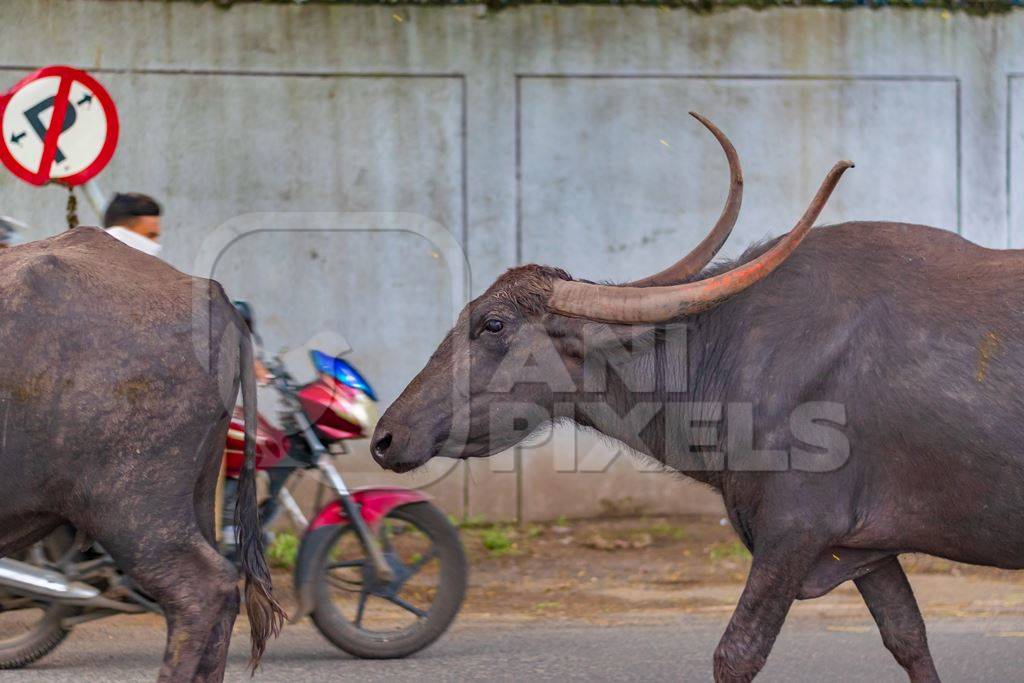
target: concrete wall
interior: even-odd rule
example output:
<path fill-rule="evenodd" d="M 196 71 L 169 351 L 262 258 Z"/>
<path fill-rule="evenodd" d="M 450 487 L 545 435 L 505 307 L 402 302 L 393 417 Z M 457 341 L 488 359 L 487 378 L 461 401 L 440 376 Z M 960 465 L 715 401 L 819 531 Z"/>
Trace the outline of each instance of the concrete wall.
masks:
<path fill-rule="evenodd" d="M 66 0 L 8 0 L 0 6 L 0 82 L 11 84 L 36 66 L 67 62 L 90 70 L 110 89 L 121 111 L 122 139 L 115 159 L 98 180 L 105 190 L 147 191 L 166 203 L 166 257 L 186 271 L 212 270 L 234 296 L 254 302 L 268 349 L 317 345 L 342 350 L 374 381 L 387 404 L 419 369 L 455 317 L 467 262 L 473 294 L 515 262 L 544 261 L 588 278 L 628 279 L 658 270 L 696 242 L 717 216 L 726 193 L 726 168 L 713 139 L 684 113 L 701 110 L 730 134 L 743 159 L 747 181 L 743 215 L 725 254 L 734 256 L 748 243 L 789 229 L 834 159 L 856 160 L 822 219 L 898 219 L 935 224 L 992 247 L 1024 244 L 1024 51 L 1024 14 L 979 18 L 930 11 L 738 10 L 707 15 L 633 7 L 534 7 L 487 14 L 482 9 L 240 4 L 224 11 L 211 3 Z M 466 465 L 446 462 L 400 481 L 426 486 L 451 512 L 501 518 L 587 515 L 605 510 L 714 511 L 719 503 L 706 490 L 653 472 L 591 437 L 561 431 L 546 445 Z M 0 179 L 0 212 L 31 222 L 38 238 L 63 228 L 65 191 L 32 188 L 4 174 Z M 343 464 L 356 483 L 387 480 L 361 451 Z"/>

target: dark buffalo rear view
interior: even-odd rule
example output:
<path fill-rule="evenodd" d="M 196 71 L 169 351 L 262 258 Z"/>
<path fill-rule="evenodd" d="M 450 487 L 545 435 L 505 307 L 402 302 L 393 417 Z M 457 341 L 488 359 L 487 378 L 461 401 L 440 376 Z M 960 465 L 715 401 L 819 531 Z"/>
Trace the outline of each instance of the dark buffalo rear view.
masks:
<path fill-rule="evenodd" d="M 280 623 L 280 609 L 273 600 L 256 521 L 252 432 L 255 411 L 251 344 L 235 311 L 217 283 L 192 278 L 93 229 L 80 228 L 43 241 L 0 251 L 0 535 L 0 556 L 14 554 L 67 522 L 100 543 L 146 594 L 162 605 L 168 624 L 168 642 L 160 678 L 167 681 L 222 680 L 228 644 L 239 602 L 236 570 L 214 546 L 214 494 L 231 407 L 242 384 L 247 417 L 247 467 L 243 475 L 240 509 L 247 604 L 252 627 L 254 656 L 257 660 L 271 631 Z"/>
<path fill-rule="evenodd" d="M 726 209 L 709 236 L 693 253 L 657 275 L 621 287 L 576 281 L 555 267 L 527 266 L 511 269 L 469 305 L 429 362 L 382 418 L 374 437 L 374 455 L 383 466 L 405 472 L 436 456 L 479 457 L 505 450 L 553 419 L 589 426 L 720 491 L 735 530 L 754 557 L 747 585 L 713 659 L 716 681 L 750 681 L 761 669 L 793 601 L 824 595 L 842 582 L 854 579 L 889 649 L 914 681 L 937 681 L 921 615 L 897 556 L 905 552 L 923 552 L 959 561 L 1008 568 L 1024 568 L 1024 252 L 985 249 L 935 227 L 886 222 L 857 222 L 809 229 L 848 164 L 837 165 L 793 231 L 733 262 L 706 267 L 737 219 L 743 181 L 734 149 L 717 129 L 705 123 L 720 140 L 730 162 L 733 183 Z M 608 368 L 599 387 L 588 374 L 594 367 Z"/>

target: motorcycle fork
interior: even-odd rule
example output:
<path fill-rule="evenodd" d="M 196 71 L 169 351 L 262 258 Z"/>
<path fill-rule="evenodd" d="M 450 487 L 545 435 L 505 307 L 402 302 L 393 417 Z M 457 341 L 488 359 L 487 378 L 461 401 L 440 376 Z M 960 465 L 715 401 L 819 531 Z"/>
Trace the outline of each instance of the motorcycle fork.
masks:
<path fill-rule="evenodd" d="M 379 538 L 371 531 L 338 471 L 326 457 L 322 456 L 318 458 L 317 466 L 327 477 L 338 496 L 342 508 L 373 563 L 377 576 L 386 583 L 394 579 L 394 574 L 385 556 Z"/>
<path fill-rule="evenodd" d="M 377 577 L 384 582 L 391 582 L 396 577 L 385 556 L 381 543 L 366 523 L 346 484 L 328 456 L 327 450 L 322 443 L 304 413 L 297 411 L 294 416 L 313 452 L 313 457 L 316 467 L 322 471 L 339 498 L 341 506 L 373 564 Z"/>

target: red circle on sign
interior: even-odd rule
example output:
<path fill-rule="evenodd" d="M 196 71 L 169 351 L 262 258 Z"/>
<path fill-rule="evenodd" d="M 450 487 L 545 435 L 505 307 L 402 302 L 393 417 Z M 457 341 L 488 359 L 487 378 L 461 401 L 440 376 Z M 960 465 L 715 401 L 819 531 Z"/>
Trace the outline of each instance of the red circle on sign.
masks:
<path fill-rule="evenodd" d="M 60 80 L 38 170 L 29 169 L 16 160 L 8 147 L 6 136 L 0 137 L 0 161 L 16 176 L 29 183 L 42 186 L 51 180 L 50 172 L 57 146 L 57 139 L 62 131 L 52 131 L 53 124 L 58 121 L 63 122 L 68 100 L 71 84 L 77 81 L 87 88 L 102 106 L 106 121 L 106 135 L 98 156 L 85 168 L 73 174 L 54 181 L 67 185 L 80 185 L 94 177 L 105 167 L 112 157 L 118 141 L 119 123 L 116 108 L 112 99 L 104 87 L 88 73 L 74 67 L 57 65 L 45 67 L 22 79 L 0 99 L 0 122 L 2 122 L 8 105 L 14 94 L 29 84 L 43 78 L 57 76 Z"/>

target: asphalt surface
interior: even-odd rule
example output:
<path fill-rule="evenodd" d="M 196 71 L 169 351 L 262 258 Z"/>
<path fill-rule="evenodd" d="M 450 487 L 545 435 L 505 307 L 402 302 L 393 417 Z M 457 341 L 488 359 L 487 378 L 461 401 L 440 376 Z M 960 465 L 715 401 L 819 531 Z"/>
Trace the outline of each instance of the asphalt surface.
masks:
<path fill-rule="evenodd" d="M 599 626 L 570 623 L 522 623 L 462 622 L 433 647 L 402 661 L 358 661 L 333 649 L 308 623 L 289 626 L 269 650 L 256 681 L 288 682 L 349 680 L 398 682 L 431 680 L 458 681 L 474 680 L 703 681 L 711 680 L 711 655 L 727 620 L 723 615 L 687 615 L 659 625 Z M 796 682 L 847 681 L 904 682 L 906 677 L 884 649 L 872 623 L 853 620 L 838 623 L 812 618 L 798 618 L 788 622 L 759 681 Z M 149 616 L 120 618 L 81 626 L 50 656 L 25 670 L 0 672 L 0 683 L 84 681 L 121 682 L 154 681 L 165 639 L 160 623 Z M 932 647 L 943 681 L 1024 681 L 1024 618 L 934 618 L 929 624 Z M 227 678 L 232 681 L 250 681 L 245 666 L 249 643 L 244 632 L 235 632 Z"/>

